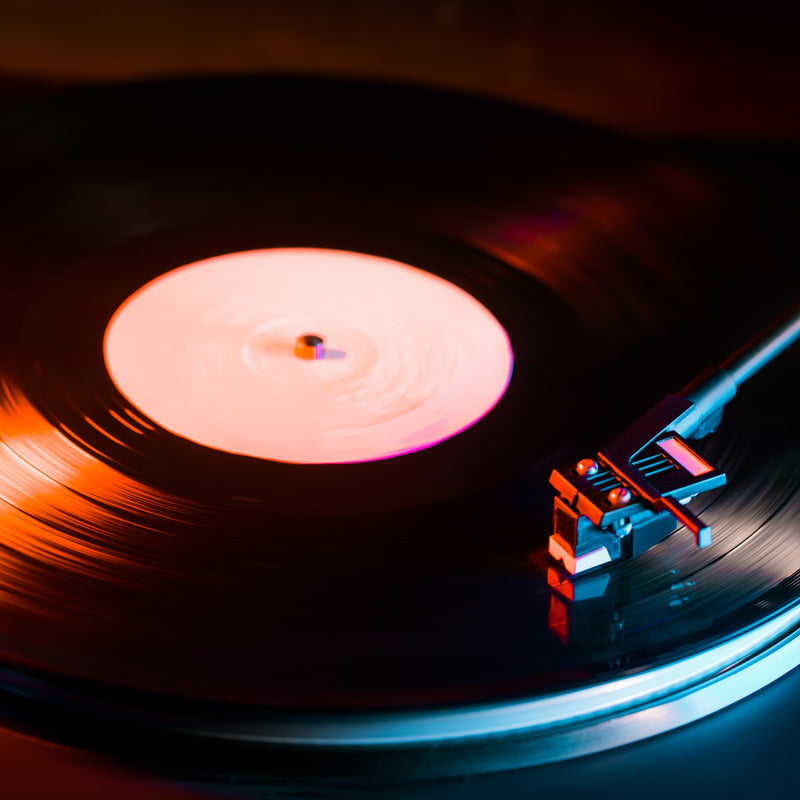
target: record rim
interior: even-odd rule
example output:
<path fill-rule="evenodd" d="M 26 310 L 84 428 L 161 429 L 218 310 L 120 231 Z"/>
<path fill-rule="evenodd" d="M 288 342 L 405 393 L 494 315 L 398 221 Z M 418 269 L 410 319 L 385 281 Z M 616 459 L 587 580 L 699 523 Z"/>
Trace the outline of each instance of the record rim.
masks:
<path fill-rule="evenodd" d="M 337 714 L 287 713 L 212 703 L 199 715 L 197 705 L 132 690 L 111 689 L 87 694 L 81 690 L 82 680 L 71 681 L 0 667 L 0 692 L 25 714 L 44 708 L 57 739 L 64 737 L 63 723 L 71 727 L 65 736 L 113 754 L 118 747 L 174 765 L 186 753 L 207 752 L 212 770 L 233 763 L 287 775 L 317 775 L 324 778 L 371 777 L 401 779 L 443 778 L 536 766 L 605 751 L 665 733 L 721 710 L 769 685 L 800 664 L 800 601 L 756 627 L 687 660 L 696 670 L 690 681 L 673 676 L 686 662 L 676 662 L 610 681 L 613 688 L 634 682 L 641 694 L 614 704 L 602 701 L 610 685 L 601 683 L 556 695 L 521 698 L 505 706 L 501 703 L 455 706 L 430 710 Z M 432 726 L 427 735 L 397 736 L 397 730 L 419 728 L 421 723 Z M 482 720 L 490 723 L 465 733 L 463 724 Z M 677 679 L 664 686 L 665 673 Z M 172 755 L 163 756 L 166 743 Z"/>

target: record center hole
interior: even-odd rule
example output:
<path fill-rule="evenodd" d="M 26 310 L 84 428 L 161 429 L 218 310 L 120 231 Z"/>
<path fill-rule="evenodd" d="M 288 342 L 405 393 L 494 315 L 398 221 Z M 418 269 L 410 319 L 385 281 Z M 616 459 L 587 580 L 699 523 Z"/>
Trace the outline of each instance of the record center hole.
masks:
<path fill-rule="evenodd" d="M 339 359 L 344 358 L 346 354 L 342 351 L 334 349 L 325 348 L 324 343 L 324 338 L 317 334 L 303 334 L 296 340 L 294 353 L 297 357 L 309 360 L 332 359 Z"/>

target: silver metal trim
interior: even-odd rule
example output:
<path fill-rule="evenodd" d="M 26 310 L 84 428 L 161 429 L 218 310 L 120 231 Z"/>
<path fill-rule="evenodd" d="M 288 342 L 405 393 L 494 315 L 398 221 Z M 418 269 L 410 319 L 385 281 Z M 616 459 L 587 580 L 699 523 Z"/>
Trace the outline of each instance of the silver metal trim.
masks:
<path fill-rule="evenodd" d="M 543 763 L 604 750 L 661 733 L 702 718 L 729 705 L 768 685 L 800 663 L 800 605 L 733 639 L 675 663 L 614 680 L 558 694 L 500 703 L 406 712 L 286 716 L 225 724 L 220 731 L 209 726 L 201 732 L 211 737 L 300 746 L 368 749 L 373 747 L 457 743 L 499 735 L 526 734 L 535 753 L 525 755 L 527 764 Z"/>

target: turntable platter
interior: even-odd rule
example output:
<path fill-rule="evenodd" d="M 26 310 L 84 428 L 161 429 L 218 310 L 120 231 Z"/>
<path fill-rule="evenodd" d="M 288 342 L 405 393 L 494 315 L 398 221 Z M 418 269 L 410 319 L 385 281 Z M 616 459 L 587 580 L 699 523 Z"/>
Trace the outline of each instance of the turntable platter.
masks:
<path fill-rule="evenodd" d="M 12 142 L 1 160 L 7 186 L 1 234 L 9 270 L 1 326 L 12 347 L 1 359 L 2 529 L 0 588 L 4 689 L 34 696 L 44 707 L 152 729 L 189 730 L 193 736 L 275 746 L 367 750 L 414 760 L 433 742 L 460 755 L 426 766 L 433 773 L 519 766 L 649 735 L 697 715 L 671 704 L 693 690 L 710 711 L 771 680 L 797 662 L 797 450 L 800 431 L 782 376 L 797 369 L 796 353 L 741 395 L 707 451 L 734 479 L 705 503 L 717 542 L 701 552 L 678 533 L 633 563 L 616 565 L 600 582 L 569 589 L 551 578 L 545 553 L 552 497 L 546 477 L 553 464 L 592 451 L 658 398 L 720 359 L 797 294 L 795 172 L 756 153 L 680 149 L 617 137 L 496 103 L 395 87 L 253 78 L 83 90 L 6 111 Z M 138 303 L 202 264 L 221 265 L 230 254 L 311 251 L 357 254 L 356 264 L 391 262 L 442 289 L 425 311 L 426 323 L 456 297 L 468 320 L 450 339 L 424 333 L 407 361 L 388 360 L 404 379 L 421 365 L 420 343 L 457 365 L 436 400 L 437 414 L 384 441 L 296 452 L 241 439 L 252 428 L 250 388 L 234 383 L 236 444 L 199 432 L 195 409 L 222 418 L 209 384 L 168 409 L 159 390 L 189 358 L 195 387 L 199 368 Z M 346 359 L 298 361 L 283 349 L 289 369 L 342 368 Z M 335 303 L 345 321 L 386 309 L 349 307 L 347 291 Z M 315 120 L 326 107 L 336 121 L 319 148 Z M 727 696 L 703 694 L 723 674 L 739 675 Z M 286 344 L 329 325 L 302 317 Z M 388 345 L 408 354 L 407 322 Z M 256 304 L 239 284 L 234 296 L 249 315 Z M 335 286 L 361 283 L 328 264 Z M 166 304 L 194 324 L 192 305 Z M 266 316 L 307 313 L 281 307 Z"/>

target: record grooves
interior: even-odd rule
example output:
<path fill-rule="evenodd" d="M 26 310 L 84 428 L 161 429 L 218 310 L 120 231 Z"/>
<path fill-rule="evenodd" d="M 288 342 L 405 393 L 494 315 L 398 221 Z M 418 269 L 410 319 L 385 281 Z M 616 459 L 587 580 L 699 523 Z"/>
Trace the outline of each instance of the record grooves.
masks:
<path fill-rule="evenodd" d="M 438 774 L 516 766 L 603 747 L 591 725 L 615 725 L 619 742 L 658 732 L 630 721 L 658 694 L 624 702 L 607 716 L 586 706 L 558 723 L 573 732 L 592 716 L 584 746 L 560 749 L 540 733 L 542 703 L 649 678 L 745 640 L 749 643 L 721 668 L 772 665 L 769 681 L 792 666 L 800 552 L 793 542 L 798 510 L 796 399 L 782 389 L 798 364 L 793 352 L 740 395 L 705 448 L 733 479 L 698 507 L 714 524 L 715 546 L 699 551 L 681 531 L 569 599 L 556 588 L 545 553 L 552 497 L 546 477 L 553 464 L 593 450 L 659 397 L 723 357 L 797 296 L 795 166 L 779 153 L 741 149 L 733 162 L 684 148 L 622 138 L 497 103 L 419 90 L 294 79 L 230 79 L 80 90 L 5 111 L 12 142 L 0 161 L 6 192 L 0 235 L 8 267 L 0 324 L 8 347 L 0 364 L 2 685 L 89 726 L 136 724 L 170 738 L 177 727 L 193 741 L 225 734 L 235 745 L 356 750 L 362 769 L 411 768 Z M 293 464 L 220 451 L 167 431 L 122 395 L 105 368 L 103 342 L 111 316 L 136 290 L 168 271 L 215 256 L 276 248 L 322 248 L 392 259 L 445 279 L 482 304 L 506 331 L 515 358 L 503 398 L 475 424 L 418 452 L 361 463 Z M 426 748 L 449 719 L 483 708 L 499 719 L 532 702 L 514 723 L 448 729 L 452 756 L 426 762 Z M 417 721 L 403 741 L 340 733 L 353 719 Z M 715 682 L 720 674 L 702 671 L 672 683 L 671 697 Z M 289 733 L 311 717 L 340 732 L 328 739 Z M 337 112 L 321 143 L 317 120 L 332 108 Z"/>

